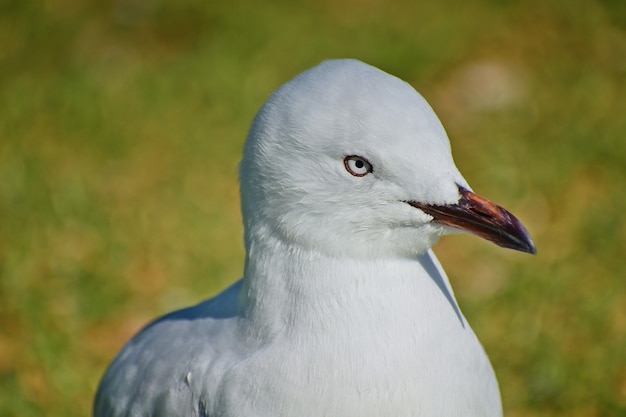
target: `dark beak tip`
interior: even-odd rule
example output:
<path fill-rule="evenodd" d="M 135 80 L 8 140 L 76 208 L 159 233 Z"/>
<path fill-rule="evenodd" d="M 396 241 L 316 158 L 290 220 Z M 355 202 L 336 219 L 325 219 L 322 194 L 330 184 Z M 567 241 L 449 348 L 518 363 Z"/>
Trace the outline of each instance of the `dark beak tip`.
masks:
<path fill-rule="evenodd" d="M 536 255 L 537 253 L 536 247 L 533 242 L 529 239 L 530 240 L 524 243 L 526 244 L 516 249 L 522 252 L 527 253 L 531 255 Z"/>
<path fill-rule="evenodd" d="M 528 234 L 524 232 L 520 233 L 507 233 L 491 235 L 482 235 L 482 237 L 501 247 L 533 255 L 536 255 L 537 251 L 534 243 Z"/>
<path fill-rule="evenodd" d="M 500 246 L 533 255 L 537 253 L 535 245 L 528 231 L 520 221 L 513 215 L 504 209 L 499 208 L 502 213 L 505 214 L 500 222 L 500 232 L 492 235 L 486 234 L 482 236 Z"/>
<path fill-rule="evenodd" d="M 510 244 L 509 248 L 533 255 L 536 255 L 536 247 L 528 231 L 524 226 L 519 219 L 517 219 L 514 215 L 502 208 L 500 208 L 501 212 L 505 214 L 502 226 L 503 235 L 504 239 L 499 242 L 504 242 L 508 241 Z M 496 239 L 492 242 L 499 244 L 498 239 Z"/>

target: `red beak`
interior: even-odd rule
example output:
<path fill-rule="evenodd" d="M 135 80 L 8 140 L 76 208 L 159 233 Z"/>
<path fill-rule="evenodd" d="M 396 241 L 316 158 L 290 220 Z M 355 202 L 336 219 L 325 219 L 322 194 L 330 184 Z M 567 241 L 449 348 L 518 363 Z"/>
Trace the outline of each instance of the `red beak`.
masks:
<path fill-rule="evenodd" d="M 476 235 L 492 242 L 499 246 L 532 254 L 536 254 L 536 248 L 527 230 L 517 218 L 507 210 L 484 198 L 460 186 L 459 187 L 461 198 L 458 203 L 449 205 L 430 205 L 412 201 L 407 202 L 412 206 L 416 207 L 433 217 L 435 222 L 450 227 Z"/>

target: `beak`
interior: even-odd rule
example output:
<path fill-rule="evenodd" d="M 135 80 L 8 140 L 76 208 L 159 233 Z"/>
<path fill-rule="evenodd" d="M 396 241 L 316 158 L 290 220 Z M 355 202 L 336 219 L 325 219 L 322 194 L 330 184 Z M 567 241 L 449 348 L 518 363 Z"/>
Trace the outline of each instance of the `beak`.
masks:
<path fill-rule="evenodd" d="M 458 203 L 450 205 L 430 205 L 412 201 L 407 202 L 412 206 L 418 208 L 433 217 L 433 221 L 440 224 L 476 235 L 492 242 L 499 246 L 532 254 L 536 254 L 536 248 L 527 230 L 515 216 L 505 209 L 486 199 L 458 185 L 461 197 Z"/>

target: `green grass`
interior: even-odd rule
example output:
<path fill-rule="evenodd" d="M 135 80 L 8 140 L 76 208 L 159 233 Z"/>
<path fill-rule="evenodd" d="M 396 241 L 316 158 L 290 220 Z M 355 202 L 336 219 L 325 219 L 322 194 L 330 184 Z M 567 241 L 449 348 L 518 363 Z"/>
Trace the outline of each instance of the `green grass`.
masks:
<path fill-rule="evenodd" d="M 623 220 L 626 207 L 626 8 L 622 2 L 478 1 L 447 0 L 442 2 L 330 1 L 301 5 L 286 0 L 254 4 L 240 0 L 159 2 L 145 0 L 106 2 L 7 0 L 0 7 L 0 416 L 88 416 L 92 398 L 102 372 L 123 343 L 150 318 L 209 297 L 241 276 L 243 254 L 236 168 L 250 121 L 269 93 L 299 72 L 329 57 L 357 57 L 406 79 L 422 92 L 435 108 L 450 134 L 457 164 L 476 190 L 515 212 L 528 225 L 540 251 L 536 257 L 507 252 L 468 236 L 446 237 L 436 249 L 455 286 L 457 297 L 493 361 L 501 386 L 506 416 L 626 416 L 626 227 Z"/>

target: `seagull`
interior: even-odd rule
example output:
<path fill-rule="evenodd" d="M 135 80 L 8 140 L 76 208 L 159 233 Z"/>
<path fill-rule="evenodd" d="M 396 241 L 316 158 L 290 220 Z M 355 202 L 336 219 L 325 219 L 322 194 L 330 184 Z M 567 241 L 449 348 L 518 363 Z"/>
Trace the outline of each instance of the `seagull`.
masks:
<path fill-rule="evenodd" d="M 502 416 L 502 407 L 497 379 L 485 351 L 460 310 L 447 277 L 431 248 L 441 236 L 466 231 L 506 248 L 534 254 L 535 245 L 521 222 L 505 209 L 474 193 L 455 165 L 446 132 L 426 100 L 406 82 L 355 59 L 328 60 L 294 78 L 271 95 L 254 119 L 244 150 L 240 168 L 241 198 L 246 254 L 243 278 L 215 297 L 188 308 L 165 315 L 142 330 L 122 350 L 104 374 L 94 401 L 95 417 L 317 417 Z"/>

